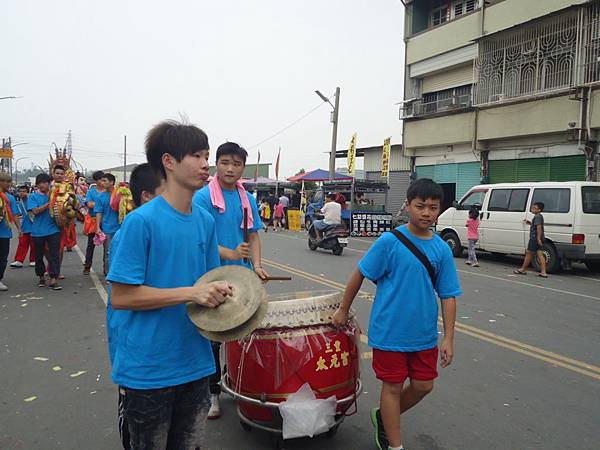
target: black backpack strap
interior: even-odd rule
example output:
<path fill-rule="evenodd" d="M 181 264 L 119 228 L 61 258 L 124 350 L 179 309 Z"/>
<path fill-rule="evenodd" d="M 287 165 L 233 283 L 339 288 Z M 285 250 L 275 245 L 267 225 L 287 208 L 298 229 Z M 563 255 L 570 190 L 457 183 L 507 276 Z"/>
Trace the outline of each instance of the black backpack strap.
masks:
<path fill-rule="evenodd" d="M 392 232 L 401 243 L 405 245 L 408 249 L 422 264 L 426 269 L 429 275 L 433 285 L 434 289 L 436 285 L 436 277 L 435 270 L 431 263 L 425 254 L 418 249 L 405 235 L 396 229 L 393 229 Z"/>

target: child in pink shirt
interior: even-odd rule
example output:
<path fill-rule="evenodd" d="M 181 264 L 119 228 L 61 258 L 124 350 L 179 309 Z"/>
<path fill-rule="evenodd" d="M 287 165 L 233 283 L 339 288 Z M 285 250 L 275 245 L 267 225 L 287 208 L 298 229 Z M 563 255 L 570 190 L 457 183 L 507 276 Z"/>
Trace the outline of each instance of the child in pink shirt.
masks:
<path fill-rule="evenodd" d="M 467 265 L 471 265 L 473 267 L 479 267 L 475 250 L 475 245 L 479 239 L 478 228 L 480 223 L 479 218 L 479 211 L 475 208 L 471 208 L 469 212 L 469 218 L 466 223 L 468 244 L 468 258 L 466 262 Z"/>
<path fill-rule="evenodd" d="M 284 219 L 284 207 L 282 203 L 278 203 L 275 207 L 274 216 L 274 231 L 278 231 L 279 229 L 283 227 Z"/>

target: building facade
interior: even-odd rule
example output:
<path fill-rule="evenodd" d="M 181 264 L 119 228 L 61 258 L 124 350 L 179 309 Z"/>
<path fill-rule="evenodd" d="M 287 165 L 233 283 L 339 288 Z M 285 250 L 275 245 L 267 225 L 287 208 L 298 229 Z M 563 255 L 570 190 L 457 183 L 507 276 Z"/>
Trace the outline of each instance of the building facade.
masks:
<path fill-rule="evenodd" d="M 598 180 L 598 144 L 600 123 L 600 0 L 405 0 L 405 45 L 406 53 L 404 101 L 399 114 L 403 122 L 404 154 L 412 160 L 413 176 L 431 178 L 441 183 L 447 196 L 458 199 L 473 185 L 490 182 Z"/>

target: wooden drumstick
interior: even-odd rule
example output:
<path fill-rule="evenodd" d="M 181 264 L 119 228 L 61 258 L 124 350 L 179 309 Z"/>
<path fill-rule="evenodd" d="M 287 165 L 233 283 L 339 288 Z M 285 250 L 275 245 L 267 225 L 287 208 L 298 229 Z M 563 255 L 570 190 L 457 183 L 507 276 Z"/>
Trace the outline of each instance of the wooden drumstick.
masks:
<path fill-rule="evenodd" d="M 261 279 L 264 281 L 291 281 L 292 279 L 292 277 L 284 276 L 269 276 Z"/>
<path fill-rule="evenodd" d="M 248 210 L 244 206 L 243 211 L 243 239 L 245 243 L 248 243 L 249 239 L 248 228 Z M 248 263 L 248 258 L 244 258 L 244 263 Z"/>

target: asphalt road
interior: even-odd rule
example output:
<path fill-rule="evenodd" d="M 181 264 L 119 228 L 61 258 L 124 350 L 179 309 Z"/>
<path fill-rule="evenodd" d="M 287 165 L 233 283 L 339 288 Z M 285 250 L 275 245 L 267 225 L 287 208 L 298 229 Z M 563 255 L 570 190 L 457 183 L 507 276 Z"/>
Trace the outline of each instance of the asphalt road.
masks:
<path fill-rule="evenodd" d="M 450 368 L 441 371 L 435 389 L 422 403 L 402 417 L 404 446 L 407 450 L 560 449 L 598 449 L 600 433 L 600 277 L 581 268 L 543 280 L 530 274 L 525 277 L 511 274 L 518 259 L 480 256 L 481 269 L 470 268 L 457 258 L 464 295 L 459 300 L 455 361 Z M 81 259 L 77 252 L 65 253 L 63 291 L 56 292 L 36 287 L 32 268 L 8 269 L 4 280 L 11 290 L 0 294 L 0 449 L 118 449 L 119 443 L 116 422 L 116 389 L 110 379 L 104 320 L 104 283 L 81 275 Z M 351 239 L 350 247 L 339 258 L 322 250 L 310 252 L 302 233 L 262 233 L 264 265 L 273 275 L 292 275 L 291 282 L 272 282 L 267 286 L 270 294 L 302 290 L 341 289 L 352 269 L 371 244 L 372 239 Z M 364 384 L 357 414 L 347 418 L 333 438 L 296 439 L 285 443 L 286 449 L 373 449 L 369 409 L 378 403 L 379 385 L 370 366 L 369 348 L 362 343 L 361 378 Z M 222 398 L 223 417 L 208 424 L 208 450 L 253 450 L 273 448 L 269 435 L 256 429 L 247 434 L 240 426 L 233 400 Z M 354 303 L 363 332 L 367 333 L 370 297 L 364 295 Z M 362 288 L 365 294 L 373 294 L 374 286 L 366 281 Z M 99 271 L 101 253 L 96 253 L 95 269 Z"/>

